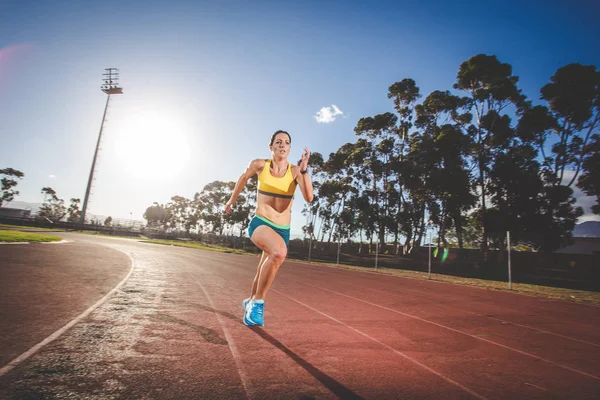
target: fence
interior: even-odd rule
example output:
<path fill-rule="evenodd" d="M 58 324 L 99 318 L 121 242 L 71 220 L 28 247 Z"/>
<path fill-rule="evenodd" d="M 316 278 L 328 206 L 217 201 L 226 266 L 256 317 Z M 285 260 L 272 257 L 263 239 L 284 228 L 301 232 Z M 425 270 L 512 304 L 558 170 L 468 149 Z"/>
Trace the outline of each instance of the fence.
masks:
<path fill-rule="evenodd" d="M 584 254 L 572 254 L 528 252 L 511 251 L 512 282 L 534 284 L 585 290 L 600 291 L 600 253 L 588 255 Z M 487 263 L 483 266 L 479 263 L 479 250 L 450 248 L 442 258 L 443 251 L 436 252 L 432 259 L 432 273 L 493 280 L 508 281 L 507 251 L 489 250 Z M 310 255 L 310 260 L 375 268 L 375 244 L 357 243 L 341 243 L 338 257 L 338 243 L 314 242 Z M 408 255 L 396 254 L 400 249 L 392 245 L 382 245 L 377 256 L 377 264 L 379 268 L 393 268 L 426 272 L 428 268 L 429 249 L 425 247 L 416 248 Z M 253 253 L 260 252 L 247 237 L 222 236 L 210 234 L 202 234 L 191 238 L 204 244 L 241 249 Z M 309 241 L 300 239 L 294 239 L 289 242 L 288 257 L 303 260 L 309 260 Z"/>
<path fill-rule="evenodd" d="M 600 253 L 590 254 L 578 254 L 523 252 L 511 251 L 512 282 L 528 283 L 583 290 L 600 291 Z M 51 223 L 46 221 L 0 217 L 0 223 L 16 225 L 91 231 L 111 235 L 141 237 L 175 240 L 193 240 L 208 245 L 239 249 L 256 254 L 260 252 L 247 237 L 223 236 L 212 234 L 188 234 L 184 232 L 165 232 L 161 230 L 144 227 L 134 230 L 129 227 L 118 226 L 110 227 L 88 224 L 84 225 L 64 222 Z M 459 254 L 459 249 L 450 248 L 444 260 L 439 253 L 432 258 L 432 273 L 505 281 L 508 280 L 507 255 L 505 251 L 489 250 L 488 261 L 483 267 L 478 262 L 480 252 L 476 249 L 463 249 Z M 294 239 L 289 242 L 288 257 L 303 260 L 315 261 L 344 264 L 375 268 L 375 246 L 367 243 L 341 243 L 338 256 L 338 243 L 313 242 L 311 252 L 308 240 Z M 409 255 L 403 255 L 398 247 L 387 244 L 380 246 L 376 264 L 381 268 L 394 268 L 427 272 L 428 268 L 428 247 L 415 248 Z"/>

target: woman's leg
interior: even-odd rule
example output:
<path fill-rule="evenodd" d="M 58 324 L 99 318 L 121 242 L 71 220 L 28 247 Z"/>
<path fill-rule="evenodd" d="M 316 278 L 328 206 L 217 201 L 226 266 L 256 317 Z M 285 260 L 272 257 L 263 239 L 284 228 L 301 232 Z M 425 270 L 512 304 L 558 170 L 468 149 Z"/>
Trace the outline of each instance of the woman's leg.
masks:
<path fill-rule="evenodd" d="M 253 281 L 251 294 L 250 298 L 252 298 L 256 295 L 258 285 L 261 268 L 261 267 L 265 260 L 266 256 L 266 252 L 264 251 L 263 250 L 261 258 L 258 264 L 257 271 L 255 277 Z"/>
<path fill-rule="evenodd" d="M 287 255 L 287 247 L 282 237 L 271 228 L 265 225 L 261 225 L 254 230 L 251 238 L 252 242 L 264 252 L 261 265 L 259 266 L 255 280 L 256 284 L 256 292 L 253 286 L 253 300 L 264 300 L 267 292 L 270 287 L 277 272 Z"/>

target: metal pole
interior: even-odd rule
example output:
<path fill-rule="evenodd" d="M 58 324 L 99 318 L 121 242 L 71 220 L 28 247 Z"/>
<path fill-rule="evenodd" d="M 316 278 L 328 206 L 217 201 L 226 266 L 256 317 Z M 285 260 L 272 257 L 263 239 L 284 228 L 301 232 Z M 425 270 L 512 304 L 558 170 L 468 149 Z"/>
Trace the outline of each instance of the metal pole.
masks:
<path fill-rule="evenodd" d="M 312 244 L 312 239 L 314 231 L 313 214 L 312 209 L 310 210 L 309 223 L 309 245 L 308 258 L 308 262 L 312 261 L 311 260 Z"/>
<path fill-rule="evenodd" d="M 378 242 L 378 237 L 377 239 L 376 246 L 376 250 L 375 265 L 375 269 L 377 269 L 378 265 L 378 247 L 379 243 Z"/>
<path fill-rule="evenodd" d="M 431 250 L 432 236 L 431 231 L 432 230 L 428 229 L 429 239 L 429 252 L 428 271 L 428 279 L 431 279 Z"/>
<path fill-rule="evenodd" d="M 508 255 L 508 269 L 509 289 L 512 290 L 512 286 L 511 267 L 511 250 L 510 233 L 511 232 L 507 231 Z"/>
<path fill-rule="evenodd" d="M 341 235 L 338 242 L 337 258 L 336 261 L 336 265 L 340 264 L 339 263 L 340 248 L 341 244 Z"/>
<path fill-rule="evenodd" d="M 105 123 L 105 119 L 110 99 L 110 94 L 108 94 L 101 125 L 100 131 L 98 137 L 91 168 L 85 195 L 80 219 L 80 224 L 85 224 L 85 218 L 89 196 L 91 189 L 97 157 L 101 141 L 103 128 Z"/>

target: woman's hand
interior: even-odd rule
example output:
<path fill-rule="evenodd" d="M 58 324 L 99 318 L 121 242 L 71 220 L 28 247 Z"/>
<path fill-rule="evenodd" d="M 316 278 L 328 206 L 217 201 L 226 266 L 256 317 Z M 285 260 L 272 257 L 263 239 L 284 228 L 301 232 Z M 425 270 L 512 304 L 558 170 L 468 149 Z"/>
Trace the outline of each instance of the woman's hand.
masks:
<path fill-rule="evenodd" d="M 232 205 L 235 203 L 230 200 L 226 203 L 225 208 L 225 212 L 226 214 L 230 214 L 232 211 Z"/>
<path fill-rule="evenodd" d="M 310 156 L 310 152 L 308 148 L 306 146 L 304 149 L 304 153 L 302 154 L 301 161 L 299 167 L 301 171 L 303 171 L 307 170 L 308 166 L 308 161 Z"/>

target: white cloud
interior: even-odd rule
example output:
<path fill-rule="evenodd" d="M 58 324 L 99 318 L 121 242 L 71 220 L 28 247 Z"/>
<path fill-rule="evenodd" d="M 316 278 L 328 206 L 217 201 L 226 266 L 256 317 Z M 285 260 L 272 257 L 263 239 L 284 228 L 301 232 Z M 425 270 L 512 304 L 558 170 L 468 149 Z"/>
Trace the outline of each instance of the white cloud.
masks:
<path fill-rule="evenodd" d="M 596 203 L 596 196 L 588 196 L 580 189 L 574 184 L 570 187 L 573 191 L 573 195 L 576 200 L 575 207 L 583 207 L 584 214 L 579 218 L 577 222 L 579 223 L 587 221 L 593 221 L 600 220 L 600 216 L 592 213 L 591 210 L 592 206 Z M 576 172 L 572 170 L 565 170 L 563 177 L 562 184 L 568 184 Z"/>
<path fill-rule="evenodd" d="M 578 224 L 581 223 L 589 221 L 600 221 L 600 215 L 589 213 L 587 214 L 585 214 L 578 218 L 577 222 Z"/>
<path fill-rule="evenodd" d="M 323 107 L 318 111 L 314 117 L 318 123 L 330 123 L 336 120 L 337 116 L 343 115 L 343 113 L 336 105 L 332 104 L 331 108 L 330 106 Z"/>
<path fill-rule="evenodd" d="M 48 178 L 53 179 L 57 178 L 56 177 L 56 176 L 52 174 L 48 176 Z"/>

